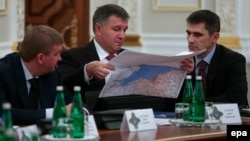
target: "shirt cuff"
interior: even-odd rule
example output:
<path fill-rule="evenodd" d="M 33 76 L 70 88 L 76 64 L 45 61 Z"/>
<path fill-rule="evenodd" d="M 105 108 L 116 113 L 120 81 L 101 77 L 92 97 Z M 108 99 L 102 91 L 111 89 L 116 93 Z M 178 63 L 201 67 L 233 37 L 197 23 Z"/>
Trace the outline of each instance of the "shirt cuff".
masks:
<path fill-rule="evenodd" d="M 85 82 L 89 85 L 90 84 L 90 80 L 94 77 L 89 78 L 88 74 L 87 76 L 86 68 L 86 64 L 84 67 L 84 73 L 83 71 L 84 75 Z"/>
<path fill-rule="evenodd" d="M 50 108 L 46 109 L 46 119 L 52 119 L 53 113 L 53 108 Z"/>

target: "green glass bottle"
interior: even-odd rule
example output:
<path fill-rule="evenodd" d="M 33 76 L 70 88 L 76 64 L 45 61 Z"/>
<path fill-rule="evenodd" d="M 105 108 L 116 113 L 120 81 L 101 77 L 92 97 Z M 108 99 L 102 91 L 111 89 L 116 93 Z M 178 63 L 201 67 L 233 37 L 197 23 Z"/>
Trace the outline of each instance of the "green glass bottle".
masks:
<path fill-rule="evenodd" d="M 57 86 L 56 89 L 57 93 L 54 107 L 53 111 L 52 124 L 52 134 L 54 138 L 65 138 L 67 136 L 67 132 L 66 127 L 64 124 L 64 119 L 67 117 L 65 104 L 64 99 L 63 87 L 61 86 Z"/>
<path fill-rule="evenodd" d="M 0 141 L 5 141 L 5 138 L 4 127 L 2 123 L 2 121 L 0 121 Z"/>
<path fill-rule="evenodd" d="M 183 93 L 182 102 L 184 103 L 188 103 L 188 107 L 186 111 L 185 109 L 182 114 L 183 116 L 183 120 L 187 121 L 188 120 L 192 120 L 192 116 L 190 115 L 192 115 L 190 107 L 192 100 L 193 93 L 192 80 L 191 81 L 192 77 L 191 75 L 187 75 L 185 81 L 184 89 Z"/>
<path fill-rule="evenodd" d="M 6 141 L 15 141 L 15 136 L 13 126 L 12 119 L 11 108 L 11 104 L 7 102 L 5 102 L 4 104 L 3 102 L 2 109 L 3 109 L 2 116 L 2 120 L 4 128 L 5 140 Z"/>
<path fill-rule="evenodd" d="M 185 103 L 189 103 L 189 105 L 192 101 L 193 90 L 191 78 L 192 78 L 191 75 L 187 75 L 185 81 L 184 89 L 183 93 L 182 102 Z"/>
<path fill-rule="evenodd" d="M 75 86 L 74 89 L 74 93 L 73 104 L 70 116 L 71 120 L 72 118 L 72 122 L 71 137 L 74 138 L 80 138 L 84 137 L 84 116 L 82 100 L 81 95 L 81 87 L 79 86 Z"/>
<path fill-rule="evenodd" d="M 192 99 L 191 107 L 192 117 L 192 121 L 197 122 L 204 122 L 205 120 L 205 100 L 202 84 L 202 77 L 200 76 L 196 76 L 196 81 L 194 95 Z"/>
<path fill-rule="evenodd" d="M 5 141 L 15 141 L 16 139 L 14 131 L 11 129 L 5 129 Z"/>

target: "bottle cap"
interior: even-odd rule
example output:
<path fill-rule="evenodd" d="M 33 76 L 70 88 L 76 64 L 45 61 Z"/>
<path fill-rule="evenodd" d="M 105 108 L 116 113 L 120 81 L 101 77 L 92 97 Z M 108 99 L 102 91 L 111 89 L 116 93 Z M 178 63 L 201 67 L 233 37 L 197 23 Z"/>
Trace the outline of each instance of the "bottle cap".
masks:
<path fill-rule="evenodd" d="M 196 80 L 202 80 L 202 76 L 196 76 Z"/>
<path fill-rule="evenodd" d="M 3 103 L 2 107 L 4 108 L 2 109 L 11 109 L 11 104 L 7 102 Z"/>
<path fill-rule="evenodd" d="M 191 75 L 186 75 L 186 79 L 191 79 L 192 78 Z"/>
<path fill-rule="evenodd" d="M 63 90 L 63 86 L 57 86 L 56 89 L 58 91 L 62 91 Z"/>
<path fill-rule="evenodd" d="M 81 91 L 81 87 L 79 86 L 74 86 L 74 91 Z"/>

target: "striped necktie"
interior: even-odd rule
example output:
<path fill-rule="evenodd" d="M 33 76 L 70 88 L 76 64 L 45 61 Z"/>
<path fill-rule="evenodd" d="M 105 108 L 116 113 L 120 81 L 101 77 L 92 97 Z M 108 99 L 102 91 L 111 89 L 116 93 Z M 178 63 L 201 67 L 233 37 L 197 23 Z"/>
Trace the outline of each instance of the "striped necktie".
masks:
<path fill-rule="evenodd" d="M 110 54 L 105 58 L 109 61 L 115 57 L 115 55 L 114 54 Z"/>
<path fill-rule="evenodd" d="M 206 92 L 206 71 L 207 63 L 203 60 L 201 60 L 198 65 L 199 69 L 198 75 L 202 76 L 202 81 L 203 89 L 204 95 Z"/>

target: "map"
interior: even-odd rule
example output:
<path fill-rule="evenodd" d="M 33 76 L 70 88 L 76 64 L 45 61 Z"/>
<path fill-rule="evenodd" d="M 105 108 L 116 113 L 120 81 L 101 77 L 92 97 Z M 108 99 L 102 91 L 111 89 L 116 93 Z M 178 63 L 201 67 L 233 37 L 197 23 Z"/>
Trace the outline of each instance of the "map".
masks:
<path fill-rule="evenodd" d="M 115 71 L 111 71 L 107 81 L 100 94 L 99 97 L 108 97 L 117 96 L 132 95 L 134 94 L 139 95 L 143 95 L 159 97 L 176 98 L 178 97 L 181 88 L 183 83 L 186 76 L 186 71 L 180 68 L 181 62 L 184 59 L 189 58 L 203 51 L 194 53 L 192 52 L 183 52 L 178 55 L 174 56 L 164 56 L 142 53 L 127 50 L 123 52 L 110 61 L 109 63 L 115 67 Z"/>
<path fill-rule="evenodd" d="M 166 66 L 141 65 L 137 66 L 125 68 L 120 69 L 113 72 L 109 79 L 109 80 L 103 89 L 102 97 L 114 96 L 118 96 L 118 93 L 120 96 L 125 95 L 137 94 L 146 95 L 160 97 L 177 98 L 180 90 L 181 86 L 186 74 L 184 70 Z"/>

